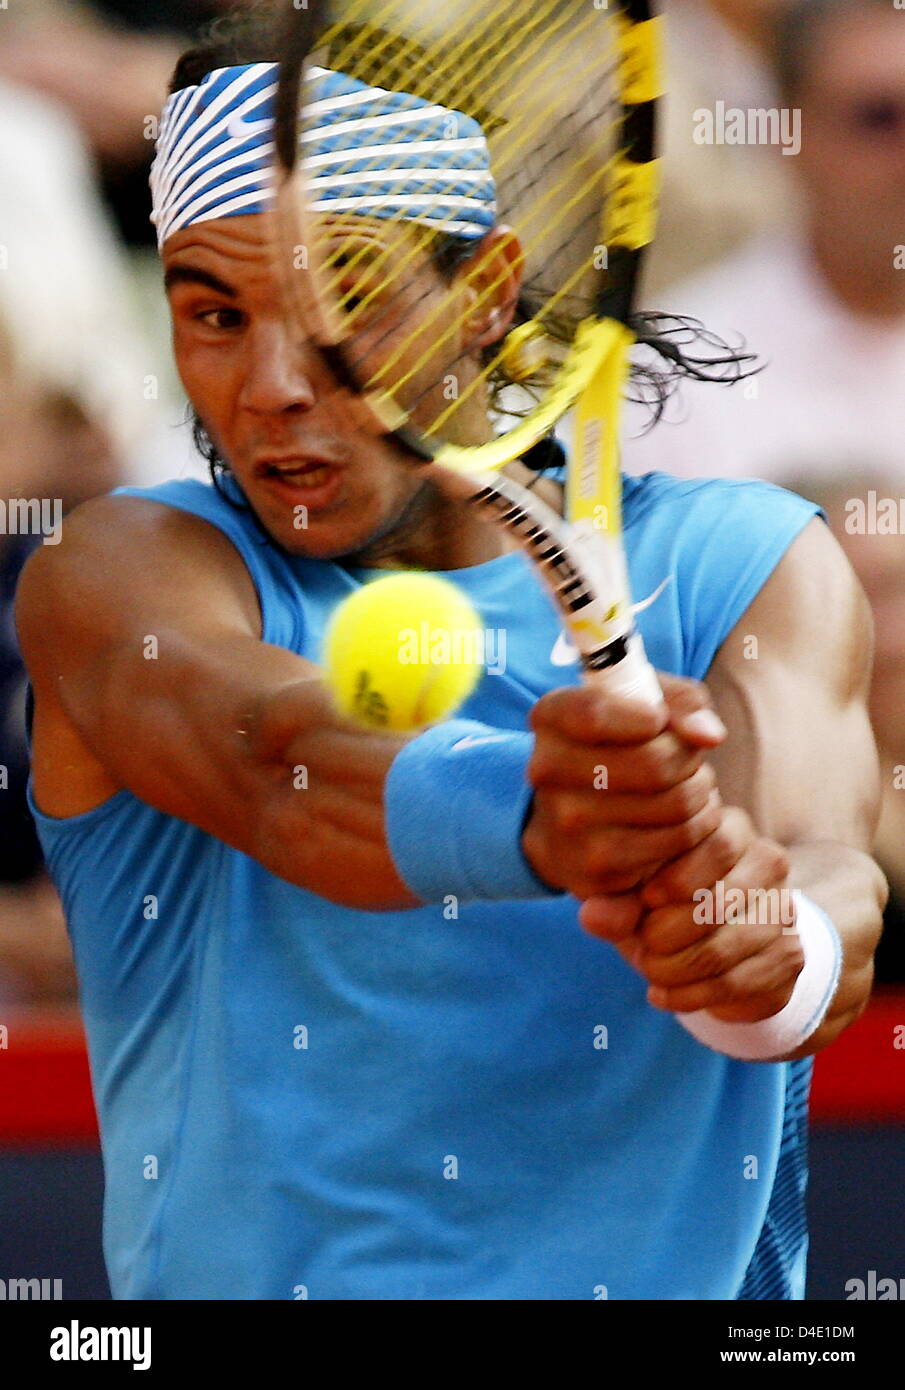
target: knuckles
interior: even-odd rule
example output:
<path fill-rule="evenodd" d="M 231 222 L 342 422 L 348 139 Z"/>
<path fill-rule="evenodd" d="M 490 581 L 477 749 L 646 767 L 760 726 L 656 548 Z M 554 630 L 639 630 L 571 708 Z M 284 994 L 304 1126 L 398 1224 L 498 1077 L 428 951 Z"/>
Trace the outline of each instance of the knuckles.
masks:
<path fill-rule="evenodd" d="M 558 799 L 553 814 L 554 821 L 559 832 L 568 836 L 577 835 L 593 828 L 598 824 L 592 808 L 573 798 L 563 797 Z"/>
<path fill-rule="evenodd" d="M 729 940 L 724 939 L 719 933 L 704 939 L 689 949 L 689 964 L 695 979 L 709 979 L 722 976 L 729 972 L 734 964 L 737 947 Z"/>
<path fill-rule="evenodd" d="M 667 739 L 658 739 L 637 749 L 633 761 L 633 770 L 639 783 L 647 790 L 655 792 L 666 792 L 672 790 L 676 784 L 676 756 Z"/>
<path fill-rule="evenodd" d="M 774 884 L 783 882 L 788 879 L 791 869 L 789 854 L 783 846 L 772 840 L 761 840 L 759 848 L 764 864 L 761 874 L 766 883 Z"/>
<path fill-rule="evenodd" d="M 710 797 L 716 789 L 716 777 L 709 764 L 704 764 L 698 771 L 670 791 L 667 795 L 670 810 L 679 821 L 688 819 L 697 814 L 705 808 Z"/>
<path fill-rule="evenodd" d="M 680 853 L 687 853 L 694 849 L 707 837 L 714 834 L 719 824 L 720 810 L 719 805 L 711 801 L 703 809 L 674 827 L 670 833 L 676 837 Z"/>
<path fill-rule="evenodd" d="M 538 739 L 533 750 L 527 766 L 527 775 L 530 782 L 536 787 L 541 788 L 549 786 L 555 786 L 560 775 L 560 764 L 552 749 L 547 746 L 544 740 Z"/>

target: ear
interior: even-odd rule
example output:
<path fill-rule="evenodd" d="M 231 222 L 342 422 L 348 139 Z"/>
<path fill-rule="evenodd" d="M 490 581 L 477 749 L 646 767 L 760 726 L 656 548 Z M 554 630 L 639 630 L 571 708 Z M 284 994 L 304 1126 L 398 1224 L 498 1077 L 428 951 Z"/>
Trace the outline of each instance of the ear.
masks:
<path fill-rule="evenodd" d="M 525 262 L 524 252 L 516 233 L 509 227 L 502 225 L 493 229 L 481 240 L 475 253 L 462 267 L 459 272 L 472 300 L 466 328 L 470 348 L 479 349 L 499 340 L 505 335 L 513 319 L 522 284 Z"/>

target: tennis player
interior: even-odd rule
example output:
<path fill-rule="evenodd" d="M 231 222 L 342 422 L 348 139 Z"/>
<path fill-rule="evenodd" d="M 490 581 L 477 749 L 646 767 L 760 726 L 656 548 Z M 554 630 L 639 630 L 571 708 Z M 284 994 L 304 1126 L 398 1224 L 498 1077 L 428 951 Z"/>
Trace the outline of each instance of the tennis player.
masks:
<path fill-rule="evenodd" d="M 178 364 L 217 483 L 180 481 L 88 502 L 26 568 L 18 618 L 35 694 L 32 805 L 74 941 L 106 1167 L 105 1252 L 115 1299 L 786 1299 L 804 1296 L 804 1139 L 811 1058 L 860 1014 L 868 995 L 885 885 L 867 853 L 876 817 L 876 761 L 864 702 L 869 664 L 867 609 L 849 569 L 812 504 L 765 484 L 625 480 L 626 533 L 634 593 L 658 596 L 639 619 L 648 650 L 664 677 L 665 705 L 654 711 L 582 687 L 550 602 L 525 558 L 492 527 L 420 482 L 390 442 L 362 433 L 323 359 L 288 330 L 271 258 L 270 108 L 275 66 L 214 41 L 179 64 L 151 179 Z M 505 671 L 484 676 L 459 717 L 410 738 L 359 732 L 334 714 L 316 662 L 335 605 L 375 575 L 410 565 L 451 575 L 508 643 Z M 497 253 L 491 199 L 457 210 L 470 257 Z M 325 74 L 322 140 L 329 142 L 337 77 Z M 429 159 L 448 170 L 457 156 L 438 132 Z M 461 274 L 424 250 L 424 277 Z M 357 233 L 380 243 L 386 229 L 364 212 Z M 407 139 L 404 112 L 386 147 Z"/>

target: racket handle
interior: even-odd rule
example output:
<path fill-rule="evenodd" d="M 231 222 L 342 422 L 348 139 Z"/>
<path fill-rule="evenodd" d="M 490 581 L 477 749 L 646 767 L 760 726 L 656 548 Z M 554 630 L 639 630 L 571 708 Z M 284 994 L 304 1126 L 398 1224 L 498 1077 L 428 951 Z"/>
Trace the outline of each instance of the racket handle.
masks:
<path fill-rule="evenodd" d="M 585 679 L 589 683 L 630 698 L 641 700 L 652 706 L 660 706 L 664 699 L 654 668 L 647 659 L 642 638 L 638 632 L 634 632 L 628 640 L 626 657 L 615 665 L 605 669 L 585 672 Z"/>

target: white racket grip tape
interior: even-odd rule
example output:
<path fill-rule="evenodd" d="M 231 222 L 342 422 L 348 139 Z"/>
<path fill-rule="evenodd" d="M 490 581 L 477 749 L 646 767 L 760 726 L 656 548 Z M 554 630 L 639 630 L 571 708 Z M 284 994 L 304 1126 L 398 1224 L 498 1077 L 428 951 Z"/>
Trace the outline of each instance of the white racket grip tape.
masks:
<path fill-rule="evenodd" d="M 652 706 L 659 706 L 663 701 L 662 691 L 654 669 L 647 658 L 642 638 L 637 631 L 628 638 L 626 655 L 623 660 L 610 668 L 589 673 L 588 679 L 590 683 L 629 698 L 641 700 Z"/>
<path fill-rule="evenodd" d="M 714 1051 L 739 1061 L 775 1061 L 798 1051 L 823 1022 L 837 989 L 842 965 L 842 948 L 838 931 L 829 917 L 811 900 L 797 890 L 792 894 L 796 909 L 796 926 L 804 956 L 804 964 L 788 1004 L 776 1015 L 758 1022 L 723 1022 L 705 1011 L 676 1015 L 678 1021 L 700 1042 Z"/>

